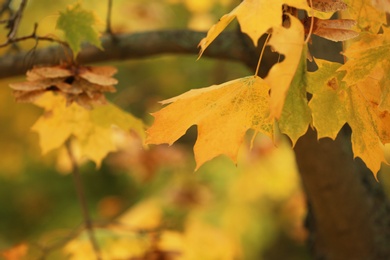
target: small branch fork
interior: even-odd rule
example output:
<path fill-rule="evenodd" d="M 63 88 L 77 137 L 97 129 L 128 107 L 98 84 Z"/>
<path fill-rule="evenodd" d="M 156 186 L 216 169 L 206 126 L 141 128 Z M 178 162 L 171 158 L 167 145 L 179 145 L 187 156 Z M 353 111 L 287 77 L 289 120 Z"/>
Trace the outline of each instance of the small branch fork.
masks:
<path fill-rule="evenodd" d="M 73 168 L 72 173 L 76 190 L 81 207 L 85 227 L 95 254 L 97 260 L 101 260 L 101 253 L 94 231 L 91 217 L 89 213 L 86 198 L 84 192 L 83 184 L 80 175 L 78 164 L 74 155 L 71 145 L 71 139 L 69 138 L 66 143 L 66 148 Z"/>
<path fill-rule="evenodd" d="M 33 39 L 37 41 L 45 41 L 56 42 L 61 44 L 65 46 L 67 46 L 67 43 L 64 42 L 47 36 L 38 36 L 36 33 L 38 26 L 37 22 L 36 24 L 35 22 L 33 31 L 30 35 L 14 38 L 8 38 L 7 41 L 1 44 L 0 43 L 0 48 L 5 47 L 11 44 L 30 39 Z"/>
<path fill-rule="evenodd" d="M 68 46 L 69 45 L 65 42 L 55 39 L 51 37 L 43 36 L 38 36 L 36 32 L 37 32 L 38 25 L 36 22 L 34 25 L 33 32 L 29 35 L 20 37 L 16 37 L 23 14 L 25 8 L 27 4 L 27 0 L 22 0 L 17 11 L 13 13 L 13 11 L 10 7 L 12 0 L 7 0 L 2 6 L 0 10 L 0 16 L 9 11 L 10 19 L 0 20 L 0 24 L 5 24 L 5 28 L 9 30 L 7 35 L 7 39 L 5 42 L 0 44 L 0 48 L 8 46 L 24 40 L 33 39 L 37 42 L 40 41 L 46 41 L 55 42 L 59 43 L 64 46 Z"/>

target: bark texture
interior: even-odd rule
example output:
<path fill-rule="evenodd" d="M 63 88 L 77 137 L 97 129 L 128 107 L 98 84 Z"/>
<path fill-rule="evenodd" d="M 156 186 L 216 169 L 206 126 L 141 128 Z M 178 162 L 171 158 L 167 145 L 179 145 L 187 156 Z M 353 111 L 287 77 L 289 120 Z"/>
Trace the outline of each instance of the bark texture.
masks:
<path fill-rule="evenodd" d="M 310 207 L 307 225 L 311 233 L 310 244 L 315 259 L 328 260 L 342 260 L 349 259 L 360 260 L 379 259 L 390 259 L 390 251 L 389 242 L 390 237 L 389 204 L 380 185 L 374 178 L 372 174 L 359 159 L 353 160 L 351 149 L 349 128 L 345 128 L 338 136 L 335 141 L 327 138 L 317 141 L 316 131 L 310 130 L 297 143 L 295 149 L 297 162 Z"/>

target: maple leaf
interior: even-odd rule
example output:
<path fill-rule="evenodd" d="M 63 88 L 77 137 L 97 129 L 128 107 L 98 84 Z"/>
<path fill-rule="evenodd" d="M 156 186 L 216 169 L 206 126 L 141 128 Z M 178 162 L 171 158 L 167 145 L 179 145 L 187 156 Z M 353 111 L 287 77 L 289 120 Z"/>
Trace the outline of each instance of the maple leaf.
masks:
<path fill-rule="evenodd" d="M 219 155 L 224 154 L 236 162 L 238 150 L 248 129 L 253 129 L 257 132 L 263 133 L 271 138 L 273 137 L 273 122 L 269 115 L 269 88 L 265 81 L 259 77 L 249 76 L 206 88 L 191 90 L 179 96 L 163 101 L 163 104 L 172 103 L 154 114 L 155 120 L 153 124 L 147 131 L 148 135 L 147 140 L 149 144 L 173 143 L 185 133 L 187 129 L 193 125 L 198 125 L 198 137 L 194 147 L 195 159 L 197 164 L 196 170 L 205 162 Z"/>
<path fill-rule="evenodd" d="M 27 72 L 27 82 L 23 82 L 10 84 L 10 86 L 14 91 L 14 95 L 17 102 L 33 102 L 38 97 L 48 91 L 53 91 L 61 94 L 66 97 L 68 105 L 74 102 L 88 109 L 92 108 L 93 104 L 106 104 L 104 92 L 114 92 L 117 90 L 112 86 L 117 83 L 117 79 L 110 77 L 117 72 L 116 68 L 108 66 L 96 67 L 77 66 L 73 65 L 61 64 L 63 65 L 48 67 L 36 67 Z"/>
<path fill-rule="evenodd" d="M 310 8 L 306 0 L 275 0 L 271 1 L 265 0 L 243 0 L 234 10 L 220 18 L 219 22 L 212 26 L 208 32 L 206 37 L 202 39 L 199 45 L 201 49 L 199 57 L 211 43 L 227 26 L 230 22 L 237 18 L 242 32 L 247 34 L 252 40 L 256 47 L 259 38 L 270 29 L 282 27 L 283 5 L 286 5 L 307 11 L 309 15 L 313 15 L 321 18 L 325 18 L 324 14 L 316 11 Z"/>
<path fill-rule="evenodd" d="M 384 12 L 390 13 L 390 1 L 388 0 L 371 0 L 373 6 L 379 10 L 382 11 L 386 11 Z"/>
<path fill-rule="evenodd" d="M 110 152 L 117 150 L 114 140 L 115 132 L 119 130 L 124 131 L 132 130 L 142 138 L 144 137 L 143 123 L 131 115 L 123 111 L 112 104 L 97 106 L 92 110 L 87 110 L 76 104 L 71 104 L 69 107 L 65 106 L 66 101 L 64 97 L 48 93 L 35 102 L 35 104 L 45 109 L 44 115 L 39 118 L 32 127 L 32 130 L 38 133 L 40 137 L 40 144 L 43 154 L 60 147 L 71 137 L 75 138 L 81 150 L 81 155 L 93 160 L 99 167 L 103 158 Z"/>
<path fill-rule="evenodd" d="M 299 65 L 288 91 L 281 116 L 278 122 L 279 127 L 282 133 L 285 133 L 292 141 L 293 145 L 295 145 L 296 141 L 303 135 L 307 132 L 308 127 L 311 122 L 311 112 L 308 106 L 307 94 L 306 90 L 307 82 L 307 77 L 306 58 L 307 48 L 305 48 L 302 53 Z"/>
<path fill-rule="evenodd" d="M 384 144 L 390 142 L 390 116 L 387 111 L 383 112 L 378 109 L 377 103 L 380 96 L 380 88 L 377 80 L 369 78 L 354 85 L 349 86 L 342 80 L 344 76 L 345 72 L 339 70 L 341 64 L 320 60 L 316 60 L 319 68 L 315 73 L 309 73 L 308 82 L 308 91 L 314 95 L 308 104 L 312 110 L 313 124 L 318 133 L 318 138 L 327 137 L 334 139 L 341 128 L 346 122 L 352 128 L 352 148 L 355 157 L 360 157 L 376 176 L 382 162 L 386 162 L 384 154 Z"/>
<path fill-rule="evenodd" d="M 272 46 L 274 50 L 284 55 L 285 59 L 281 62 L 274 65 L 269 72 L 268 76 L 265 79 L 271 88 L 271 97 L 270 101 L 271 117 L 279 118 L 282 112 L 286 95 L 299 63 L 304 43 L 304 30 L 302 25 L 298 19 L 292 16 L 289 16 L 290 20 L 290 26 L 288 29 L 281 26 L 274 28 L 271 38 L 268 44 Z"/>
<path fill-rule="evenodd" d="M 348 7 L 348 8 L 343 16 L 345 16 L 345 18 L 349 18 L 357 21 L 357 27 L 362 31 L 370 32 L 376 34 L 379 30 L 382 25 L 386 23 L 386 16 L 384 12 L 377 9 L 372 5 L 371 0 L 344 0 Z"/>
<path fill-rule="evenodd" d="M 77 4 L 68 6 L 67 10 L 65 12 L 61 12 L 57 21 L 56 27 L 64 32 L 65 38 L 73 52 L 76 57 L 81 48 L 80 46 L 83 41 L 86 41 L 98 47 L 98 48 L 102 48 L 101 43 L 99 39 L 99 32 L 93 27 L 96 25 L 97 19 L 94 13 L 90 11 L 84 10 L 78 2 Z"/>
<path fill-rule="evenodd" d="M 389 90 L 390 78 L 388 74 L 390 70 L 390 29 L 386 28 L 383 28 L 384 33 L 377 35 L 367 34 L 369 33 L 362 34 L 358 41 L 354 43 L 346 50 L 344 54 L 348 59 L 346 63 L 338 69 L 341 71 L 345 71 L 347 75 L 342 79 L 349 85 L 353 85 L 369 78 L 380 80 L 380 84 L 382 91 L 382 96 L 378 101 L 380 109 L 390 111 L 390 99 Z"/>

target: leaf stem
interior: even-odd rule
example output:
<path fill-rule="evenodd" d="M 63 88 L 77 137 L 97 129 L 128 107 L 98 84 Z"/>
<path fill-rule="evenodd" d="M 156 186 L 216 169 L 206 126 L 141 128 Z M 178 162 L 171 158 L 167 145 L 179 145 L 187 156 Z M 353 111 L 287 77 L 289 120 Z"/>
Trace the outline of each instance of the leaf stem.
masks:
<path fill-rule="evenodd" d="M 66 147 L 70 160 L 72 164 L 72 174 L 76 190 L 77 195 L 79 200 L 82 212 L 84 224 L 92 246 L 96 256 L 96 260 L 102 260 L 99 246 L 94 233 L 92 222 L 88 209 L 82 181 L 80 175 L 78 164 L 74 155 L 73 151 L 71 147 L 71 139 L 69 138 L 66 142 Z"/>
<path fill-rule="evenodd" d="M 313 29 L 314 23 L 314 15 L 312 15 L 311 18 L 309 31 L 304 43 L 305 44 L 307 44 L 310 39 Z M 312 8 L 313 5 L 312 0 L 308 1 L 310 2 L 310 7 Z"/>
<path fill-rule="evenodd" d="M 254 76 L 256 77 L 258 74 L 262 58 L 263 58 L 263 53 L 264 55 L 265 48 L 270 38 L 271 34 L 272 33 L 268 34 L 268 35 L 263 45 L 260 55 L 257 65 L 256 70 Z"/>

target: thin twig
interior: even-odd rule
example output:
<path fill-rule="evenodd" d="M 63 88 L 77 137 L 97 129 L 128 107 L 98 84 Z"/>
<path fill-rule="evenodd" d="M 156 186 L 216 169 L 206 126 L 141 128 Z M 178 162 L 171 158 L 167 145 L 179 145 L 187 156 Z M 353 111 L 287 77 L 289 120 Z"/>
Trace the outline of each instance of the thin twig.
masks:
<path fill-rule="evenodd" d="M 111 26 L 111 20 L 112 6 L 113 0 L 108 0 L 107 16 L 106 19 L 106 31 L 105 31 L 106 33 L 111 35 L 113 34 Z"/>
<path fill-rule="evenodd" d="M 38 36 L 36 33 L 38 25 L 39 24 L 35 23 L 34 26 L 33 32 L 29 35 L 16 38 L 11 38 L 2 44 L 0 44 L 0 48 L 5 47 L 12 44 L 22 41 L 28 40 L 29 39 L 33 39 L 37 41 L 43 41 L 56 42 L 64 46 L 68 46 L 68 44 L 67 43 L 51 37 L 45 36 Z"/>
<path fill-rule="evenodd" d="M 10 0 L 4 3 L 0 11 L 0 15 L 7 10 L 11 13 L 10 18 L 5 20 L 0 20 L 0 24 L 5 23 L 6 27 L 9 31 L 7 35 L 7 39 L 4 43 L 0 44 L 0 48 L 5 47 L 9 45 L 14 45 L 19 42 L 30 39 L 34 39 L 36 42 L 41 41 L 45 41 L 56 42 L 66 47 L 69 45 L 67 43 L 51 37 L 45 36 L 38 36 L 37 33 L 38 24 L 34 22 L 33 32 L 29 35 L 24 36 L 20 37 L 16 37 L 17 31 L 18 31 L 20 22 L 22 18 L 23 12 L 27 3 L 27 0 L 22 0 L 18 9 L 15 13 L 12 14 L 12 9 L 10 9 L 9 5 L 12 1 Z"/>
<path fill-rule="evenodd" d="M 18 9 L 10 19 L 6 27 L 9 29 L 9 34 L 8 32 L 7 37 L 8 39 L 12 39 L 15 37 L 19 27 L 20 22 L 22 18 L 23 12 L 27 3 L 27 0 L 22 0 Z"/>
<path fill-rule="evenodd" d="M 84 222 L 86 230 L 93 248 L 95 252 L 97 260 L 102 260 L 99 246 L 97 241 L 95 235 L 93 228 L 92 221 L 88 210 L 86 198 L 84 192 L 82 181 L 80 175 L 78 164 L 72 150 L 71 145 L 71 141 L 69 138 L 66 143 L 66 148 L 73 168 L 72 173 L 76 190 L 81 207 Z"/>

